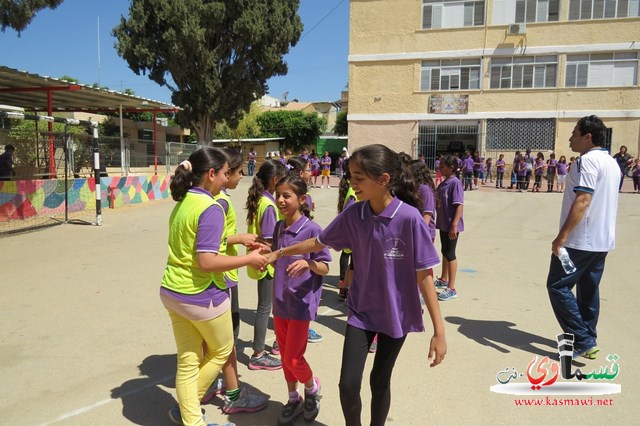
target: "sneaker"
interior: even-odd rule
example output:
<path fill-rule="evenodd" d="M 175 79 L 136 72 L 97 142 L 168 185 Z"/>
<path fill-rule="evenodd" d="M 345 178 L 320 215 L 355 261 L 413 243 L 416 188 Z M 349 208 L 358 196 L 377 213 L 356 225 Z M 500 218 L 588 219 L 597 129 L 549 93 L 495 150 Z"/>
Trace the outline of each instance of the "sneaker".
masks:
<path fill-rule="evenodd" d="M 339 289 L 338 297 L 341 299 L 346 299 L 348 295 L 349 289 L 346 287 Z"/>
<path fill-rule="evenodd" d="M 322 341 L 323 339 L 323 337 L 313 330 L 314 329 L 309 328 L 308 333 L 308 342 L 311 343 L 318 343 Z"/>
<path fill-rule="evenodd" d="M 598 352 L 601 350 L 596 346 L 582 352 L 574 354 L 573 358 L 583 357 L 590 360 L 594 360 L 597 358 Z"/>
<path fill-rule="evenodd" d="M 435 282 L 434 283 L 436 288 L 447 288 L 448 286 L 448 281 L 445 281 L 440 278 L 436 278 Z"/>
<path fill-rule="evenodd" d="M 212 400 L 215 396 L 220 395 L 224 393 L 224 382 L 222 378 L 217 378 L 205 393 L 201 400 L 201 404 L 205 404 Z"/>
<path fill-rule="evenodd" d="M 377 333 L 369 348 L 368 352 L 371 353 L 376 353 L 377 349 L 378 340 L 378 336 Z"/>
<path fill-rule="evenodd" d="M 175 405 L 175 406 L 170 409 L 168 414 L 170 419 L 176 424 L 181 425 L 183 425 L 180 409 L 178 404 Z M 203 416 L 203 420 L 204 420 L 205 410 L 201 408 L 201 411 Z"/>
<path fill-rule="evenodd" d="M 324 189 L 324 185 L 323 186 L 322 184 L 321 189 Z"/>
<path fill-rule="evenodd" d="M 320 404 L 320 399 L 322 398 L 321 391 L 321 385 L 319 380 L 316 376 L 314 379 L 318 385 L 318 391 L 314 394 L 308 394 L 305 390 L 304 410 L 303 415 L 306 422 L 312 422 L 317 416 L 319 412 Z"/>
<path fill-rule="evenodd" d="M 280 360 L 272 357 L 265 352 L 259 357 L 252 356 L 248 364 L 248 368 L 251 370 L 278 370 L 282 368 L 282 364 Z"/>
<path fill-rule="evenodd" d="M 279 417 L 278 422 L 278 426 L 293 425 L 297 417 L 302 413 L 303 409 L 303 401 L 301 397 L 297 400 L 292 402 L 290 401 L 284 406 Z"/>
<path fill-rule="evenodd" d="M 443 301 L 447 301 L 458 297 L 457 295 L 457 291 L 449 288 L 446 288 L 445 290 L 438 295 L 438 300 Z"/>
<path fill-rule="evenodd" d="M 238 399 L 232 401 L 225 396 L 225 403 L 222 410 L 225 414 L 233 414 L 243 412 L 256 412 L 265 408 L 268 404 L 268 398 L 266 395 L 256 392 L 251 392 L 247 387 L 243 387 L 240 392 Z"/>
<path fill-rule="evenodd" d="M 279 345 L 278 344 L 277 340 L 275 340 L 271 348 L 270 353 L 277 356 L 280 355 Z"/>

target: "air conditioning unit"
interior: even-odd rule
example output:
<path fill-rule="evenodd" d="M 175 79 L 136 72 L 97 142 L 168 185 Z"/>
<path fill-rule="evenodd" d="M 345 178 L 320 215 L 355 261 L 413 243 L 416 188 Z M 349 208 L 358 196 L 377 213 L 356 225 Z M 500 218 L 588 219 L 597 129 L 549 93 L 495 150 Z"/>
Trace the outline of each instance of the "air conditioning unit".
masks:
<path fill-rule="evenodd" d="M 507 34 L 510 35 L 522 35 L 526 34 L 526 24 L 524 23 L 516 23 L 514 24 L 509 24 L 507 30 Z"/>

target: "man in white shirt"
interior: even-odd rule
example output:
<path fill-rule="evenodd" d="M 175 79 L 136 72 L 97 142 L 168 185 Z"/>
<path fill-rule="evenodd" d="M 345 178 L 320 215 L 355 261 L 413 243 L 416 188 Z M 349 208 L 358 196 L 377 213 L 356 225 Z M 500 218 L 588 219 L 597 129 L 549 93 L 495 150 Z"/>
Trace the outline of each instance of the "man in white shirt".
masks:
<path fill-rule="evenodd" d="M 579 120 L 569 140 L 572 151 L 580 153 L 580 157 L 570 170 L 563 199 L 560 221 L 560 231 L 552 243 L 552 256 L 547 282 L 549 297 L 556 317 L 563 331 L 574 335 L 574 358 L 580 356 L 595 360 L 599 349 L 596 344 L 597 334 L 596 330 L 600 307 L 599 288 L 608 251 L 615 248 L 615 229 L 618 198 L 619 169 L 616 162 L 602 146 L 605 141 L 606 128 L 598 116 L 592 115 Z M 576 268 L 574 272 L 566 274 L 558 258 L 561 247 L 566 248 Z M 576 296 L 572 293 L 573 286 L 577 286 Z"/>

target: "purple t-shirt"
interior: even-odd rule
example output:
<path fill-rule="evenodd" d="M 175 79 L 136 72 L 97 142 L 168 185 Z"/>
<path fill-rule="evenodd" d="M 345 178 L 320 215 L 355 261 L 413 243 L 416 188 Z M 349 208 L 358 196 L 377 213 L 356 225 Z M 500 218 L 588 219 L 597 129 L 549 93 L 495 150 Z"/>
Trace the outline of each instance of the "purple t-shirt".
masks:
<path fill-rule="evenodd" d="M 478 157 L 474 159 L 474 161 L 473 170 L 476 171 L 481 172 L 479 171 L 484 171 L 484 161 L 482 157 Z"/>
<path fill-rule="evenodd" d="M 309 254 L 282 257 L 275 262 L 275 271 L 273 289 L 273 315 L 282 318 L 296 320 L 315 320 L 321 297 L 323 277 L 308 270 L 300 276 L 292 277 L 287 274 L 286 268 L 297 260 L 306 259 L 327 263 L 331 262 L 331 256 L 326 246 L 323 250 Z M 306 217 L 303 216 L 287 229 L 284 221 L 277 222 L 273 243 L 274 251 L 319 235 L 322 230 L 320 226 Z"/>
<path fill-rule="evenodd" d="M 330 168 L 332 161 L 330 157 L 328 156 L 324 156 L 321 161 L 322 169 L 323 170 L 330 170 Z"/>
<path fill-rule="evenodd" d="M 308 193 L 304 196 L 306 197 L 305 201 L 307 204 L 310 210 L 314 209 L 313 208 L 313 201 L 310 193 Z"/>
<path fill-rule="evenodd" d="M 432 240 L 435 239 L 436 234 L 435 217 L 435 195 L 433 190 L 427 185 L 421 183 L 419 190 L 422 196 L 423 202 L 422 214 L 426 213 L 430 213 L 430 221 L 428 225 L 429 230 L 432 237 Z"/>
<path fill-rule="evenodd" d="M 319 169 L 319 160 L 316 158 L 311 158 L 309 159 L 309 163 L 311 166 L 311 170 L 314 171 L 318 171 Z"/>
<path fill-rule="evenodd" d="M 447 233 L 451 226 L 458 205 L 464 204 L 464 192 L 462 182 L 453 175 L 438 186 L 436 196 L 437 203 L 436 222 L 436 228 Z M 464 230 L 463 216 L 461 216 L 457 226 L 458 233 Z"/>
<path fill-rule="evenodd" d="M 551 159 L 547 161 L 547 169 L 548 173 L 553 174 L 557 173 L 556 172 L 556 166 L 558 162 L 558 161 L 554 159 Z"/>
<path fill-rule="evenodd" d="M 497 172 L 504 173 L 505 169 L 505 161 L 503 160 L 497 160 L 496 162 L 496 166 Z"/>
<path fill-rule="evenodd" d="M 634 165 L 632 169 L 632 175 L 633 177 L 637 177 L 640 176 L 640 166 L 636 165 Z"/>
<path fill-rule="evenodd" d="M 349 196 L 344 203 L 344 204 L 343 210 L 345 210 L 352 205 L 356 203 L 356 197 L 354 196 Z"/>
<path fill-rule="evenodd" d="M 471 173 L 473 170 L 474 166 L 474 162 L 473 158 L 470 156 L 463 160 L 463 167 L 465 172 L 467 173 Z"/>
<path fill-rule="evenodd" d="M 556 166 L 558 175 L 567 175 L 567 164 L 562 162 L 558 162 Z"/>
<path fill-rule="evenodd" d="M 440 160 L 435 160 L 434 166 L 434 170 L 437 172 L 441 171 L 440 170 L 440 162 L 441 164 Z"/>
<path fill-rule="evenodd" d="M 353 280 L 348 299 L 348 324 L 361 329 L 383 333 L 395 338 L 400 338 L 409 332 L 423 331 L 424 327 L 416 277 L 416 271 L 430 269 L 440 264 L 438 254 L 432 242 L 428 227 L 418 210 L 394 197 L 390 204 L 377 217 L 372 211 L 368 201 L 356 203 L 339 214 L 317 238 L 320 243 L 331 247 L 337 251 L 351 248 L 355 268 Z"/>
<path fill-rule="evenodd" d="M 248 161 L 251 165 L 252 164 L 256 162 L 256 153 L 254 152 L 249 152 L 248 157 Z"/>
<path fill-rule="evenodd" d="M 535 171 L 535 175 L 542 175 L 544 170 L 544 161 L 540 159 L 536 159 L 534 167 Z"/>
<path fill-rule="evenodd" d="M 277 221 L 277 214 L 273 206 L 269 206 L 265 209 L 261 218 L 259 218 L 260 222 L 261 235 L 259 236 L 265 239 L 272 239 L 273 235 L 274 228 Z M 275 203 L 275 201 L 272 194 L 267 191 L 263 191 L 262 196 L 267 197 Z"/>

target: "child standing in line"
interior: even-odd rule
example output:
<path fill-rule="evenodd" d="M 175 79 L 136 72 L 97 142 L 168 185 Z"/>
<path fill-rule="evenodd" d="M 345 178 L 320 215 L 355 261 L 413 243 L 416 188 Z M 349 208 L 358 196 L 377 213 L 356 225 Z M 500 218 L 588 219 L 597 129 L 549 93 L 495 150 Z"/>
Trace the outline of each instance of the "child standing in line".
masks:
<path fill-rule="evenodd" d="M 227 360 L 233 349 L 232 323 L 229 297 L 225 289 L 223 272 L 248 265 L 259 270 L 266 266 L 266 260 L 257 249 L 245 255 L 232 257 L 219 255 L 225 221 L 223 209 L 213 198 L 227 182 L 229 169 L 224 151 L 210 147 L 203 147 L 193 153 L 177 167 L 170 185 L 172 198 L 178 202 L 171 213 L 168 243 L 169 255 L 160 290 L 160 298 L 171 318 L 177 349 L 177 370 L 175 383 L 178 403 L 168 414 L 175 423 L 201 426 L 205 424 L 201 412 L 200 401 Z M 206 352 L 202 352 L 206 342 Z"/>
<path fill-rule="evenodd" d="M 308 190 L 309 185 L 311 178 L 310 164 L 304 161 L 302 157 L 291 157 L 288 162 L 290 172 L 296 172 L 304 182 Z M 316 332 L 313 328 L 309 327 L 308 336 L 308 343 L 317 343 L 322 342 L 323 336 Z M 305 193 L 305 201 L 310 210 L 309 218 L 313 219 L 313 211 L 315 211 L 315 204 L 312 199 L 310 192 Z"/>
<path fill-rule="evenodd" d="M 435 206 L 435 186 L 431 176 L 431 172 L 428 168 L 425 163 L 422 163 L 418 160 L 414 160 L 410 165 L 411 171 L 414 177 L 416 184 L 419 185 L 419 190 L 423 203 L 419 209 L 429 229 L 432 240 L 432 242 L 435 242 L 436 233 L 435 216 L 436 207 Z"/>
<path fill-rule="evenodd" d="M 538 152 L 536 159 L 534 163 L 534 171 L 535 179 L 533 189 L 534 192 L 539 192 L 541 187 L 541 181 L 545 166 L 544 158 L 544 154 L 542 152 Z"/>
<path fill-rule="evenodd" d="M 440 164 L 442 156 L 437 156 L 439 157 L 435 160 L 434 167 L 434 168 L 436 175 L 435 185 L 436 187 L 441 183 L 442 179 L 442 175 L 440 169 Z"/>
<path fill-rule="evenodd" d="M 316 154 L 313 152 L 309 158 L 309 162 L 311 166 L 311 175 L 313 179 L 313 185 L 310 187 L 317 188 L 317 179 L 319 175 L 320 164 Z"/>
<path fill-rule="evenodd" d="M 349 161 L 347 158 L 345 166 L 345 173 L 339 184 L 339 193 L 337 207 L 337 212 L 339 214 L 350 206 L 358 201 L 355 192 L 351 186 L 350 181 L 351 176 L 348 167 Z M 350 282 L 346 279 L 348 271 L 353 269 L 352 256 L 352 252 L 349 248 L 342 250 L 339 263 L 339 292 L 338 297 L 342 299 L 346 299 L 349 289 Z"/>
<path fill-rule="evenodd" d="M 554 185 L 555 179 L 557 173 L 557 169 L 556 171 L 558 161 L 556 159 L 555 153 L 551 153 L 550 158 L 547 162 L 547 192 L 553 192 Z"/>
<path fill-rule="evenodd" d="M 491 157 L 490 157 L 485 161 L 485 166 L 486 172 L 482 183 L 486 185 L 487 180 L 491 183 L 493 183 L 492 176 L 492 169 L 493 161 Z"/>
<path fill-rule="evenodd" d="M 503 181 L 506 163 L 505 163 L 503 154 L 499 154 L 499 158 L 496 162 L 496 188 L 503 188 Z"/>
<path fill-rule="evenodd" d="M 257 234 L 260 240 L 270 247 L 277 216 L 275 202 L 273 195 L 277 182 L 288 173 L 285 165 L 275 160 L 268 160 L 263 163 L 258 170 L 249 189 L 246 205 L 247 215 L 248 232 Z M 265 343 L 268 321 L 272 307 L 273 267 L 270 266 L 264 270 L 247 269 L 248 277 L 257 280 L 258 301 L 254 325 L 253 348 L 253 353 L 247 367 L 252 370 L 277 370 L 282 368 L 281 361 L 268 355 L 265 350 Z M 272 353 L 279 354 L 277 345 L 273 344 Z"/>
<path fill-rule="evenodd" d="M 527 192 L 527 179 L 528 167 L 532 165 L 526 161 L 522 155 L 520 155 L 518 160 L 517 167 L 518 167 L 517 172 L 517 190 L 521 192 Z"/>
<path fill-rule="evenodd" d="M 441 363 L 446 352 L 444 329 L 433 281 L 432 268 L 438 264 L 439 260 L 427 226 L 417 208 L 422 204 L 408 167 L 402 165 L 397 154 L 384 145 L 374 144 L 357 149 L 351 157 L 349 165 L 352 186 L 360 201 L 339 214 L 319 236 L 268 254 L 269 261 L 285 257 L 320 251 L 328 246 L 335 250 L 352 249 L 355 267 L 348 302 L 349 311 L 344 343 L 339 387 L 341 404 L 346 425 L 360 425 L 362 405 L 360 394 L 362 378 L 368 351 L 376 332 L 379 338 L 370 378 L 372 396 L 371 407 L 371 425 L 384 425 L 391 403 L 390 382 L 395 362 L 408 333 L 424 330 L 419 292 L 423 295 L 434 329 L 428 352 L 432 367 Z"/>
<path fill-rule="evenodd" d="M 330 188 L 330 177 L 331 169 L 330 171 L 332 161 L 328 151 L 324 151 L 324 155 L 321 160 L 320 165 L 321 163 L 321 175 L 322 173 L 321 182 L 321 188 L 324 188 L 325 177 L 326 178 L 327 184 L 327 188 Z"/>
<path fill-rule="evenodd" d="M 268 403 L 268 397 L 261 393 L 254 392 L 248 387 L 241 388 L 238 376 L 236 344 L 239 335 L 240 315 L 238 293 L 238 268 L 223 272 L 225 284 L 230 297 L 234 340 L 234 346 L 232 352 L 221 370 L 224 380 L 220 379 L 216 380 L 202 398 L 201 403 L 208 403 L 214 396 L 224 393 L 224 404 L 221 410 L 226 414 L 233 414 L 243 412 L 254 412 L 264 409 Z M 227 182 L 218 195 L 214 196 L 214 200 L 218 202 L 225 213 L 225 227 L 219 254 L 227 256 L 238 256 L 237 245 L 252 246 L 256 241 L 257 234 L 238 234 L 236 213 L 230 198 L 228 191 L 236 188 L 243 176 L 242 172 L 243 160 L 238 150 L 227 148 L 225 152 L 229 166 L 229 174 Z"/>
<path fill-rule="evenodd" d="M 558 192 L 564 192 L 566 180 L 566 177 L 568 172 L 568 168 L 566 158 L 563 154 L 558 161 L 556 165 L 557 176 L 558 186 Z"/>
<path fill-rule="evenodd" d="M 307 345 L 310 321 L 316 318 L 322 291 L 322 277 L 329 272 L 328 262 L 332 260 L 327 248 L 309 255 L 282 257 L 275 262 L 275 271 L 273 293 L 273 302 L 274 322 L 283 365 L 283 370 L 289 393 L 287 402 L 282 411 L 278 420 L 278 425 L 290 425 L 301 412 L 307 422 L 313 421 L 319 413 L 320 382 L 314 375 L 304 356 Z M 310 219 L 310 212 L 305 198 L 307 191 L 306 183 L 293 172 L 279 181 L 276 187 L 276 202 L 280 212 L 286 218 L 276 223 L 272 249 L 277 252 L 280 248 L 318 236 L 322 228 Z M 305 384 L 304 401 L 298 391 L 298 382 Z"/>
<path fill-rule="evenodd" d="M 640 158 L 637 158 L 634 163 L 634 165 L 632 169 L 632 178 L 634 186 L 634 190 L 636 193 L 640 193 Z"/>
<path fill-rule="evenodd" d="M 442 257 L 442 275 L 435 283 L 436 287 L 445 289 L 437 296 L 440 301 L 447 301 L 458 297 L 455 285 L 457 270 L 456 248 L 460 231 L 464 231 L 463 212 L 464 192 L 460 181 L 454 176 L 455 170 L 455 159 L 451 156 L 447 156 L 440 165 L 445 180 L 438 188 L 436 195 L 436 228 L 439 229 Z"/>

